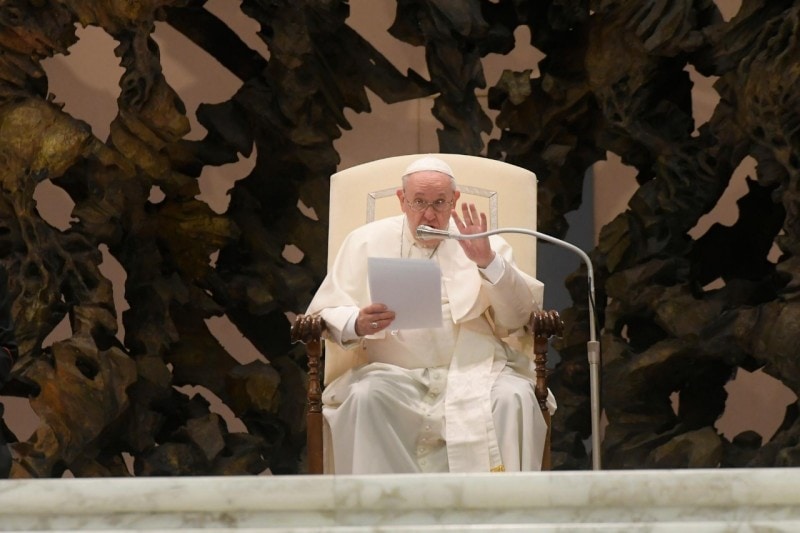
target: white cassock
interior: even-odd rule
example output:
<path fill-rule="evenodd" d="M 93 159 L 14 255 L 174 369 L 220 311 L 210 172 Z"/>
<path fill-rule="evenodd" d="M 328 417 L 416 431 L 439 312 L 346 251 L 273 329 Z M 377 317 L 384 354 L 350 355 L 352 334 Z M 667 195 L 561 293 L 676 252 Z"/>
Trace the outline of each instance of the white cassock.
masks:
<path fill-rule="evenodd" d="M 547 427 L 533 392 L 534 375 L 531 360 L 501 340 L 526 326 L 532 312 L 541 308 L 543 284 L 515 267 L 509 245 L 501 237 L 489 237 L 497 259 L 483 274 L 455 240 L 443 240 L 434 251 L 416 246 L 403 215 L 374 221 L 353 231 L 343 242 L 333 266 L 311 302 L 306 314 L 318 314 L 326 321 L 328 339 L 325 364 L 324 417 L 327 424 L 326 471 L 338 473 L 469 472 L 540 470 Z M 392 331 L 391 327 L 359 339 L 343 340 L 343 333 L 361 308 L 371 303 L 368 290 L 367 257 L 425 257 L 438 262 L 442 273 L 442 302 L 443 324 L 441 328 Z M 556 406 L 551 394 L 547 401 L 552 413 Z M 495 279 L 491 283 L 485 275 L 490 272 Z"/>

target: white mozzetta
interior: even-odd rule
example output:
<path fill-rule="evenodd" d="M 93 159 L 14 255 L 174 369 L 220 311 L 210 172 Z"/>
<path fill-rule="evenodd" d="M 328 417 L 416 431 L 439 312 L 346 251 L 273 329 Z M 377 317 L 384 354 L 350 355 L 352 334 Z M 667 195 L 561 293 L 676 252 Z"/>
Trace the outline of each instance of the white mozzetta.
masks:
<path fill-rule="evenodd" d="M 680 470 L 376 476 L 291 476 L 0 480 L 0 530 L 53 531 L 146 531 L 150 530 L 257 531 L 567 531 L 654 531 L 718 532 L 763 530 L 800 532 L 800 469 L 738 469 L 734 470 Z"/>

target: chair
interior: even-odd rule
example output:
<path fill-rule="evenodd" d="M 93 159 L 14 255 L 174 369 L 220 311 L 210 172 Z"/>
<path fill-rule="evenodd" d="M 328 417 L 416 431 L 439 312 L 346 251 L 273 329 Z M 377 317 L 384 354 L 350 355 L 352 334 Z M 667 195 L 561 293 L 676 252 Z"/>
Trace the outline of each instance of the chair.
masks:
<path fill-rule="evenodd" d="M 448 163 L 454 172 L 461 195 L 460 202 L 472 202 L 488 215 L 489 228 L 512 227 L 536 228 L 536 178 L 532 172 L 507 163 L 482 157 L 453 154 L 432 154 Z M 349 232 L 367 222 L 401 213 L 395 193 L 404 170 L 419 154 L 386 158 L 355 166 L 337 173 L 331 177 L 328 251 L 328 267 L 332 265 L 342 241 Z M 292 326 L 292 341 L 306 344 L 309 370 L 307 437 L 308 472 L 314 474 L 324 472 L 324 428 L 321 403 L 322 383 L 328 383 L 351 367 L 364 363 L 332 342 L 322 339 L 326 324 L 318 317 L 299 315 Z M 548 432 L 542 464 L 544 469 L 549 469 L 550 415 L 547 406 L 546 358 L 549 338 L 562 333 L 562 323 L 556 311 L 533 313 L 530 321 L 536 377 L 536 393 L 548 427 Z M 536 275 L 536 246 L 529 236 L 515 234 L 503 235 L 514 250 L 517 265 L 528 274 Z M 323 345 L 325 358 L 323 367 Z"/>

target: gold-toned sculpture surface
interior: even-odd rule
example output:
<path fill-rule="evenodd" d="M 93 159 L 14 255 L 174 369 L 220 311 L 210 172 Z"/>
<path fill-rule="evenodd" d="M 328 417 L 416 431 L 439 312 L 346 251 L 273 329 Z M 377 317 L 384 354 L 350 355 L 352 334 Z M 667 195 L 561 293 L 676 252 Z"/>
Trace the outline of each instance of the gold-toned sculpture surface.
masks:
<path fill-rule="evenodd" d="M 514 49 L 514 29 L 529 26 L 533 44 L 546 55 L 533 79 L 529 70 L 507 71 L 488 94 L 501 134 L 486 145 L 487 154 L 534 170 L 540 180 L 539 229 L 560 236 L 567 230 L 566 215 L 580 204 L 586 170 L 611 151 L 637 170 L 639 187 L 625 211 L 604 227 L 593 256 L 598 276 L 598 311 L 603 327 L 603 401 L 609 421 L 604 440 L 604 464 L 609 468 L 798 465 L 794 448 L 800 429 L 795 406 L 772 441 L 764 446 L 747 434 L 730 442 L 713 428 L 726 403 L 724 386 L 737 368 L 761 368 L 800 394 L 800 369 L 794 356 L 800 330 L 800 306 L 797 301 L 800 195 L 800 49 L 800 2 L 750 0 L 727 22 L 711 0 L 673 2 L 596 0 L 525 2 L 410 0 L 399 2 L 391 36 L 425 49 L 430 78 L 398 71 L 347 24 L 349 5 L 341 0 L 242 0 L 241 11 L 258 22 L 271 57 L 260 57 L 197 0 L 126 2 L 12 0 L 0 4 L 0 258 L 9 268 L 21 357 L 3 394 L 28 397 L 41 423 L 28 441 L 12 443 L 14 477 L 129 475 L 125 457 L 131 457 L 134 475 L 295 473 L 302 470 L 304 364 L 290 341 L 287 313 L 302 312 L 325 271 L 328 179 L 340 161 L 333 143 L 349 125 L 344 111 L 370 112 L 366 88 L 390 103 L 433 95 L 441 151 L 480 154 L 492 125 L 475 92 L 486 85 L 481 58 Z M 100 27 L 115 39 L 123 71 L 117 114 L 107 140 L 97 139 L 86 124 L 66 113 L 49 95 L 41 60 L 67 51 L 76 41 L 75 24 Z M 566 328 L 552 382 L 561 407 L 553 420 L 553 468 L 588 468 L 583 442 L 589 430 L 584 276 L 577 272 L 567 283 L 576 304 L 562 313 Z M 197 117 L 209 133 L 201 141 L 186 141 L 189 125 L 180 97 L 164 79 L 152 31 L 160 19 L 177 28 L 244 82 L 230 101 L 200 107 Z M 695 241 L 687 233 L 720 199 L 734 171 L 746 155 L 759 162 L 734 226 L 715 226 Z M 255 149 L 258 161 L 250 175 L 234 184 L 228 210 L 220 215 L 199 199 L 198 175 L 205 166 L 229 163 Z M 62 231 L 46 223 L 38 213 L 33 191 L 46 179 L 64 190 L 75 203 L 70 227 Z M 269 362 L 238 363 L 209 331 L 205 320 L 224 314 Z M 695 132 L 688 67 L 715 78 L 721 99 L 710 120 Z M 100 273 L 103 245 L 125 270 L 124 341 L 120 343 L 111 283 Z M 232 432 L 204 399 L 180 391 L 184 385 L 202 386 L 218 397 L 245 424 L 246 432 Z M 42 341 L 67 316 L 72 336 L 43 350 Z M 282 253 L 289 243 L 304 252 L 300 263 L 290 263 Z M 299 199 L 318 214 L 317 222 L 296 209 Z M 774 243 L 783 254 L 776 264 L 767 259 Z M 679 413 L 672 412 L 670 395 L 680 395 Z M 725 282 L 719 290 L 703 288 L 718 278 Z"/>

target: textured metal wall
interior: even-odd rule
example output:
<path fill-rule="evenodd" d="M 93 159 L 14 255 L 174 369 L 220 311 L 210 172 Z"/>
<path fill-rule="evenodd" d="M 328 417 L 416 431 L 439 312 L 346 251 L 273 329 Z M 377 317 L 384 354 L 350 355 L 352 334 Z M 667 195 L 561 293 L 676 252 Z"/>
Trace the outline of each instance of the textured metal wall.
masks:
<path fill-rule="evenodd" d="M 750 0 L 726 23 L 711 0 L 398 1 L 392 37 L 425 49 L 430 78 L 399 72 L 347 24 L 349 4 L 332 0 L 242 0 L 242 12 L 259 22 L 269 59 L 253 51 L 197 0 L 123 2 L 11 0 L 0 4 L 0 256 L 13 276 L 14 311 L 22 355 L 3 394 L 28 397 L 41 422 L 31 439 L 11 444 L 15 460 L 12 476 L 60 476 L 67 468 L 76 476 L 128 475 L 123 458 L 132 456 L 136 475 L 291 473 L 302 469 L 304 372 L 301 351 L 289 343 L 287 312 L 302 312 L 324 274 L 328 179 L 340 160 L 332 144 L 349 125 L 343 111 L 370 112 L 366 88 L 390 104 L 433 95 L 441 151 L 488 155 L 532 169 L 540 179 L 539 229 L 560 236 L 567 231 L 565 215 L 580 206 L 586 169 L 611 151 L 637 170 L 639 187 L 626 210 L 603 228 L 592 256 L 598 272 L 598 315 L 603 326 L 603 398 L 609 422 L 604 443 L 604 464 L 610 468 L 795 465 L 799 426 L 793 405 L 780 432 L 765 447 L 750 433 L 729 442 L 713 428 L 726 402 L 724 386 L 737 368 L 762 368 L 795 392 L 800 391 L 798 276 L 800 141 L 800 52 L 797 41 L 800 3 L 786 0 Z M 106 141 L 50 100 L 41 60 L 67 51 L 75 42 L 75 24 L 98 26 L 115 39 L 123 73 L 117 114 Z M 589 432 L 585 279 L 578 271 L 567 284 L 575 304 L 563 313 L 568 325 L 552 383 L 561 406 L 554 420 L 554 467 L 588 468 L 582 442 Z M 185 140 L 189 127 L 181 99 L 164 79 L 152 33 L 156 20 L 164 20 L 201 46 L 244 83 L 229 102 L 201 106 L 197 117 L 209 133 L 202 141 Z M 482 58 L 514 49 L 513 30 L 528 25 L 533 45 L 545 54 L 536 79 L 528 71 L 508 72 L 488 93 L 501 135 L 483 144 L 492 124 L 475 93 L 485 87 Z M 255 145 L 258 159 L 251 174 L 233 185 L 228 211 L 218 214 L 196 198 L 201 169 L 249 155 Z M 736 167 L 747 155 L 759 162 L 733 227 L 715 226 L 695 240 L 687 232 L 719 201 Z M 216 341 L 203 321 L 224 314 L 271 363 L 240 364 Z M 48 179 L 75 202 L 72 225 L 63 231 L 47 224 L 35 209 L 34 189 Z M 695 133 L 688 65 L 716 81 L 721 99 L 709 121 Z M 125 340 L 120 344 L 110 282 L 98 271 L 103 244 L 126 272 Z M 247 427 L 247 433 L 231 433 L 205 401 L 174 389 L 197 384 L 215 393 Z M 42 340 L 68 315 L 73 336 L 42 350 Z M 299 263 L 288 262 L 281 253 L 291 243 L 305 254 Z M 308 219 L 296 207 L 300 198 L 321 220 Z M 675 415 L 669 399 L 678 391 L 681 409 Z M 767 258 L 774 244 L 782 251 L 777 263 Z M 150 200 L 154 186 L 164 199 Z"/>

